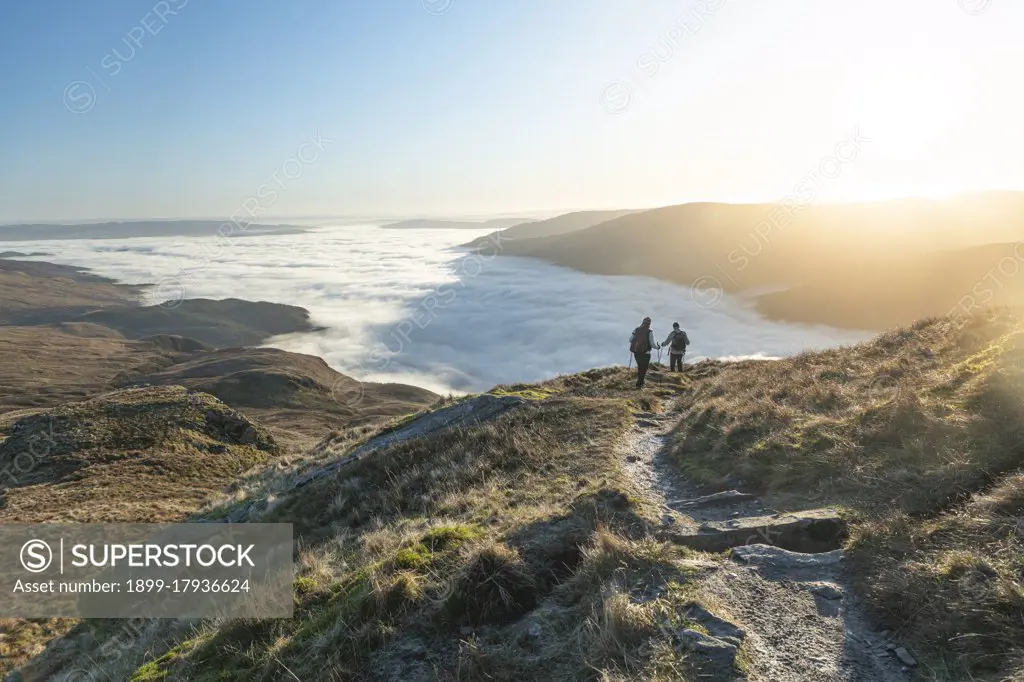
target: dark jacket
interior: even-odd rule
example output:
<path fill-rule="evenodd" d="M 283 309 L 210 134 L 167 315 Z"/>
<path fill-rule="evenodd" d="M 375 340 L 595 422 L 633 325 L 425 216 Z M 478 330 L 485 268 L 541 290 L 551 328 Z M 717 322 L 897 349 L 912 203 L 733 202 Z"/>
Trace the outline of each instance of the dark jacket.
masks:
<path fill-rule="evenodd" d="M 651 350 L 661 348 L 656 342 L 652 329 L 648 328 L 647 330 L 648 338 L 648 349 L 645 354 L 650 354 Z M 630 348 L 632 349 L 636 334 L 644 328 L 639 327 L 632 332 L 629 340 Z"/>
<path fill-rule="evenodd" d="M 689 346 L 689 340 L 686 332 L 680 329 L 681 330 L 673 330 L 661 345 L 670 348 L 670 353 L 676 355 L 680 355 L 685 353 L 685 346 L 683 350 L 677 350 L 671 349 L 671 343 L 678 335 L 682 336 L 686 345 Z"/>

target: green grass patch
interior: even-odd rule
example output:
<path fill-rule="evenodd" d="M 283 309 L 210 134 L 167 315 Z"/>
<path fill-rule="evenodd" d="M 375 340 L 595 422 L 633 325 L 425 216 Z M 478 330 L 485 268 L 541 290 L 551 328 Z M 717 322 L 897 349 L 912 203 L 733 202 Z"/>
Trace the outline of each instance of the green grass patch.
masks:
<path fill-rule="evenodd" d="M 467 524 L 451 524 L 432 528 L 423 535 L 421 540 L 422 544 L 432 552 L 446 551 L 456 549 L 466 543 L 483 537 L 484 532 L 479 526 Z"/>
<path fill-rule="evenodd" d="M 399 550 L 392 563 L 395 567 L 402 569 L 419 569 L 424 568 L 430 565 L 434 557 L 432 551 L 422 544 L 417 545 Z"/>
<path fill-rule="evenodd" d="M 520 397 L 527 400 L 542 401 L 547 399 L 557 394 L 556 390 L 535 385 L 517 384 L 506 386 L 499 386 L 489 391 L 490 394 L 501 397 L 508 396 Z"/>
<path fill-rule="evenodd" d="M 159 657 L 144 664 L 134 671 L 129 679 L 130 682 L 162 682 L 170 677 L 170 670 L 193 650 L 201 646 L 207 638 L 200 636 L 178 644 Z"/>

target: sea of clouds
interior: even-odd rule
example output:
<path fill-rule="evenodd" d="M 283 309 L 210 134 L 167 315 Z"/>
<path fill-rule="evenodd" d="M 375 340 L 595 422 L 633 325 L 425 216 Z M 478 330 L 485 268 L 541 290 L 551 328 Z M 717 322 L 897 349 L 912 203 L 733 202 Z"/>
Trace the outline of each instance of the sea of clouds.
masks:
<path fill-rule="evenodd" d="M 647 314 L 660 343 L 678 320 L 691 338 L 688 362 L 706 358 L 776 358 L 804 351 L 866 340 L 868 333 L 768 321 L 757 314 L 743 298 L 702 291 L 693 296 L 690 289 L 645 277 L 593 276 L 535 260 L 503 256 L 496 245 L 474 255 L 457 246 L 486 233 L 472 230 L 387 230 L 372 226 L 320 227 L 309 233 L 224 239 L 153 238 L 0 243 L 0 251 L 47 252 L 37 259 L 81 266 L 128 283 L 156 283 L 149 295 L 152 303 L 198 297 L 261 300 L 306 307 L 325 331 L 276 337 L 266 345 L 322 357 L 335 369 L 361 380 L 407 382 L 442 393 L 485 390 L 502 383 L 530 382 L 594 367 L 628 363 L 628 334 Z"/>

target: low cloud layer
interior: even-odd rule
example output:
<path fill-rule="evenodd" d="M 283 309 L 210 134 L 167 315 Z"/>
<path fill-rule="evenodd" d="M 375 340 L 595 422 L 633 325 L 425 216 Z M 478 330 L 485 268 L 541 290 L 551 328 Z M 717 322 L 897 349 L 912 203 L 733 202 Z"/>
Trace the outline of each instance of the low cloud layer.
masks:
<path fill-rule="evenodd" d="M 323 357 L 333 368 L 362 380 L 395 381 L 419 385 L 442 393 L 485 390 L 499 383 L 531 382 L 592 367 L 628 363 L 628 335 L 645 315 L 651 316 L 659 343 L 678 320 L 692 337 L 688 360 L 704 358 L 781 357 L 805 350 L 861 341 L 867 334 L 767 321 L 752 311 L 743 299 L 705 295 L 692 298 L 690 289 L 644 277 L 610 277 L 589 275 L 537 261 L 496 255 L 490 250 L 477 257 L 455 247 L 479 235 L 466 230 L 383 230 L 373 227 L 338 227 L 305 234 L 234 238 L 224 241 L 173 238 L 127 239 L 113 245 L 110 241 L 19 242 L 19 250 L 46 250 L 44 260 L 86 266 L 98 273 L 132 283 L 158 283 L 152 295 L 155 299 L 235 297 L 304 306 L 327 331 L 276 338 L 268 345 Z"/>

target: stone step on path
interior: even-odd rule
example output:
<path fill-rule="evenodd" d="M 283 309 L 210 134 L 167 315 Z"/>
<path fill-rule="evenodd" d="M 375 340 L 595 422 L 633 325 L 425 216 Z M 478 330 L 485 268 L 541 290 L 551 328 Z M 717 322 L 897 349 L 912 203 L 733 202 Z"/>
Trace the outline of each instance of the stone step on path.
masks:
<path fill-rule="evenodd" d="M 749 565 L 764 566 L 786 569 L 807 568 L 833 566 L 843 561 L 844 553 L 841 549 L 826 552 L 814 553 L 803 553 L 786 550 L 779 547 L 761 544 L 753 544 L 733 548 L 730 555 L 733 559 Z M 836 593 L 830 593 L 825 597 L 833 598 Z M 828 583 L 821 583 L 814 586 L 819 587 Z"/>
<path fill-rule="evenodd" d="M 736 517 L 727 521 L 705 521 L 700 524 L 696 533 L 683 532 L 673 527 L 662 531 L 662 537 L 667 540 L 700 551 L 716 553 L 747 545 L 770 545 L 795 552 L 812 553 L 832 551 L 841 547 L 848 534 L 847 523 L 834 509 L 818 509 L 782 515 Z"/>
<path fill-rule="evenodd" d="M 768 507 L 754 495 L 734 490 L 729 490 L 711 495 L 690 497 L 666 501 L 666 507 L 671 512 L 693 520 L 695 527 L 707 523 L 730 522 L 734 525 L 744 518 L 772 516 L 779 513 Z"/>

